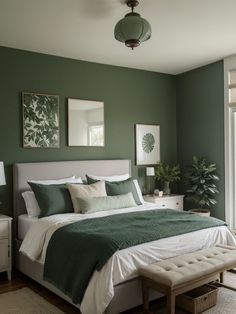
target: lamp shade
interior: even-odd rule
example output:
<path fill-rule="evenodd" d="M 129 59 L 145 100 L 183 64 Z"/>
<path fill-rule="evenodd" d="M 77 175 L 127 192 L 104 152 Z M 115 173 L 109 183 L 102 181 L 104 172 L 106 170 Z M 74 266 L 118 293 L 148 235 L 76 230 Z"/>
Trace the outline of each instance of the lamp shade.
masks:
<path fill-rule="evenodd" d="M 4 164 L 1 160 L 0 162 L 0 186 L 5 185 L 6 185 L 5 174 L 4 168 Z"/>
<path fill-rule="evenodd" d="M 138 13 L 131 12 L 131 13 L 126 14 L 124 18 L 119 21 L 118 22 L 115 27 L 114 33 L 115 39 L 121 42 L 125 43 L 125 45 L 133 49 L 135 47 L 139 46 L 140 43 L 145 41 L 149 39 L 151 36 L 151 26 L 149 22 L 145 19 L 141 17 Z"/>
<path fill-rule="evenodd" d="M 155 171 L 154 167 L 147 167 L 146 170 L 146 176 L 155 176 Z"/>

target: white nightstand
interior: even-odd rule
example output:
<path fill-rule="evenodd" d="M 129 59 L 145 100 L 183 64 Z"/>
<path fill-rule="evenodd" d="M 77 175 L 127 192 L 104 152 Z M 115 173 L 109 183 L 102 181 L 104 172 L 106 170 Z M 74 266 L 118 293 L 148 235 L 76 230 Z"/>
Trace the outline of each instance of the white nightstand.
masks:
<path fill-rule="evenodd" d="M 179 210 L 183 210 L 183 201 L 184 195 L 177 195 L 174 194 L 170 195 L 165 195 L 161 197 L 153 195 L 144 195 L 144 200 L 147 202 L 155 203 L 157 206 L 157 208 L 166 208 Z"/>
<path fill-rule="evenodd" d="M 11 228 L 12 218 L 4 215 L 0 215 L 0 272 L 7 272 L 8 276 L 8 280 L 11 280 L 12 259 L 12 240 L 11 242 L 12 234 Z"/>

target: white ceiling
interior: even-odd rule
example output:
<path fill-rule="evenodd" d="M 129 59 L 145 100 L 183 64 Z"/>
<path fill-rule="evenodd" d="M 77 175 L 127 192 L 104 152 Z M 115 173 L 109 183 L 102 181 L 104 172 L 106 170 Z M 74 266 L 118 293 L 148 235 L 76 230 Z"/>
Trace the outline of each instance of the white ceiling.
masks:
<path fill-rule="evenodd" d="M 0 45 L 77 59 L 115 65 L 161 72 L 175 74 L 221 59 L 226 56 L 236 53 L 236 0 L 140 0 L 140 4 L 135 10 L 152 24 L 152 38 L 133 51 L 114 39 L 113 32 L 116 22 L 124 16 L 129 10 L 122 0 L 0 0 Z"/>

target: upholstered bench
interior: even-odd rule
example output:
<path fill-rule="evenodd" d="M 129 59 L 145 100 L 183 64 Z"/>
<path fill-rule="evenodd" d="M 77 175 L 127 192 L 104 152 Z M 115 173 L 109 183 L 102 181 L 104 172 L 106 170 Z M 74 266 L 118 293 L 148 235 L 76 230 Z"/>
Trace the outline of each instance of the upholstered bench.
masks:
<path fill-rule="evenodd" d="M 236 266 L 236 247 L 232 247 L 221 245 L 211 248 L 160 261 L 140 268 L 139 272 L 142 278 L 143 300 L 143 307 L 144 313 L 149 313 L 149 289 L 153 289 L 166 295 L 167 295 L 167 305 L 169 314 L 175 314 L 175 297 L 180 294 L 216 280 L 218 277 L 223 286 L 223 272 Z M 227 286 L 223 287 L 232 288 Z"/>

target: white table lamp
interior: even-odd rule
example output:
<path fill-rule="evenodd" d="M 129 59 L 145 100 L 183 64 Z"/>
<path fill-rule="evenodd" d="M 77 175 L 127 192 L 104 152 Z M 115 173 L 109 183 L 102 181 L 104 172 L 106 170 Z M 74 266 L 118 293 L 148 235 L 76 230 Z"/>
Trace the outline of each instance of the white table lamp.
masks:
<path fill-rule="evenodd" d="M 148 184 L 147 191 L 149 195 L 152 191 L 151 190 L 151 178 L 149 177 L 155 176 L 155 171 L 154 167 L 146 167 L 146 176 L 149 178 L 147 178 L 148 180 Z"/>
<path fill-rule="evenodd" d="M 1 160 L 0 163 L 0 186 L 6 185 L 5 173 L 4 168 L 4 164 Z M 2 204 L 1 200 L 0 202 L 0 206 Z"/>
<path fill-rule="evenodd" d="M 4 164 L 1 160 L 0 163 L 0 186 L 6 185 L 5 173 L 4 168 Z"/>
<path fill-rule="evenodd" d="M 147 167 L 146 170 L 146 176 L 155 176 L 155 171 L 154 167 Z"/>

